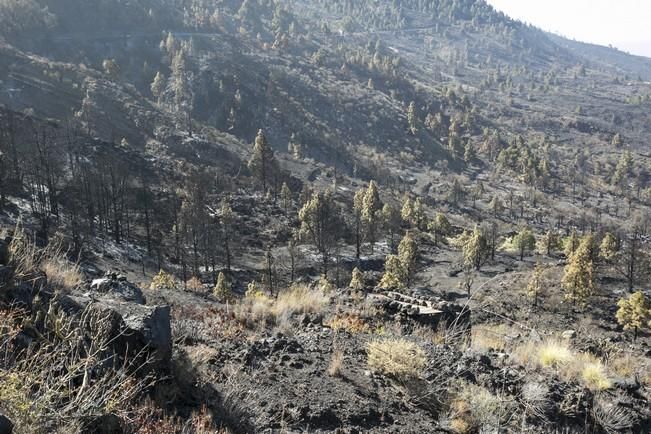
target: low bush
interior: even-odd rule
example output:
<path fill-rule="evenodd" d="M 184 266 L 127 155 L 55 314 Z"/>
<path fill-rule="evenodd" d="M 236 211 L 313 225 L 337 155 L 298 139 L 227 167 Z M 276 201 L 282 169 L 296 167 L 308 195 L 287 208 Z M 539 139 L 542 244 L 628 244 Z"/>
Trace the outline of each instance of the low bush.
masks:
<path fill-rule="evenodd" d="M 157 275 L 153 278 L 150 285 L 150 289 L 154 290 L 167 289 L 176 289 L 176 282 L 173 276 L 161 269 Z"/>

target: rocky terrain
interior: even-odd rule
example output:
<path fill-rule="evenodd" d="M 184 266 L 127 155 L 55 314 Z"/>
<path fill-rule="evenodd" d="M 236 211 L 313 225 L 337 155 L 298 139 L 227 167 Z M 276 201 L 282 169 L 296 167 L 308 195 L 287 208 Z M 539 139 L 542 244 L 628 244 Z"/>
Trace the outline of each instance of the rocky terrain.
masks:
<path fill-rule="evenodd" d="M 651 329 L 649 215 L 651 203 L 649 137 L 651 60 L 550 35 L 495 11 L 483 1 L 149 0 L 144 2 L 57 0 L 0 0 L 0 433 L 282 433 L 287 432 L 386 433 L 645 433 L 651 431 Z"/>

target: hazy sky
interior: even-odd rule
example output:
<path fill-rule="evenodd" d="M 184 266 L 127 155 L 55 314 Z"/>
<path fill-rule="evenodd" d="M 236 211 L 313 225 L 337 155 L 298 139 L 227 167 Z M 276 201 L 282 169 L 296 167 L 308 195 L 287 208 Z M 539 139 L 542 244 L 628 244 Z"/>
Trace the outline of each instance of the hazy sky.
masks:
<path fill-rule="evenodd" d="M 612 45 L 622 50 L 636 54 L 651 57 L 651 0 L 487 0 L 491 5 L 512 17 L 532 24 L 545 30 L 554 32 L 573 39 L 604 45 Z"/>

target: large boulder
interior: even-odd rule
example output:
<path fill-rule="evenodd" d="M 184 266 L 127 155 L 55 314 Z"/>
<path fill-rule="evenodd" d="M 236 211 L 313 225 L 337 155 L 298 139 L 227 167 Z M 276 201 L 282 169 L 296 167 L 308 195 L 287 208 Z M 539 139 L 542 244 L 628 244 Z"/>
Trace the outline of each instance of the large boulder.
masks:
<path fill-rule="evenodd" d="M 1 414 L 0 415 L 0 434 L 12 434 L 14 425 L 13 424 L 10 419 Z"/>
<path fill-rule="evenodd" d="M 9 245 L 7 241 L 5 240 L 0 240 L 0 264 L 4 265 L 8 265 L 9 261 Z"/>
<path fill-rule="evenodd" d="M 141 304 L 145 304 L 145 298 L 141 289 L 137 286 L 127 281 L 126 277 L 113 273 L 108 273 L 105 277 L 93 280 L 90 286 L 91 290 L 100 293 L 109 297 L 115 298 L 130 302 Z"/>
<path fill-rule="evenodd" d="M 166 366 L 171 357 L 172 347 L 170 306 L 149 306 L 127 302 L 109 297 L 98 297 L 58 295 L 54 301 L 55 307 L 69 315 L 74 315 L 80 317 L 89 317 L 81 314 L 90 311 L 98 318 L 102 318 L 102 328 L 103 338 L 111 343 L 111 351 L 118 356 L 137 357 L 150 356 L 153 363 L 156 367 Z M 95 325 L 89 322 L 90 327 Z"/>
<path fill-rule="evenodd" d="M 109 301 L 105 301 L 104 304 L 111 309 L 119 314 L 127 328 L 126 334 L 131 335 L 138 345 L 153 350 L 156 357 L 159 361 L 167 361 L 171 357 L 172 347 L 171 324 L 171 313 L 170 306 L 147 306 L 128 303 Z"/>

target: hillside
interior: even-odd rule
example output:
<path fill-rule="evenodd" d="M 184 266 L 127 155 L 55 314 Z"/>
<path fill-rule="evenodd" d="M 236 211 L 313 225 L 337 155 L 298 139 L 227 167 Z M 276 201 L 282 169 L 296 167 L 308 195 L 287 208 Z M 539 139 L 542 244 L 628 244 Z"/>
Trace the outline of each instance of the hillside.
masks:
<path fill-rule="evenodd" d="M 311 432 L 524 432 L 641 433 L 650 430 L 651 338 L 649 212 L 651 208 L 651 59 L 565 39 L 511 19 L 480 0 L 145 0 L 0 0 L 0 331 L 0 433 L 54 432 L 114 433 Z"/>

